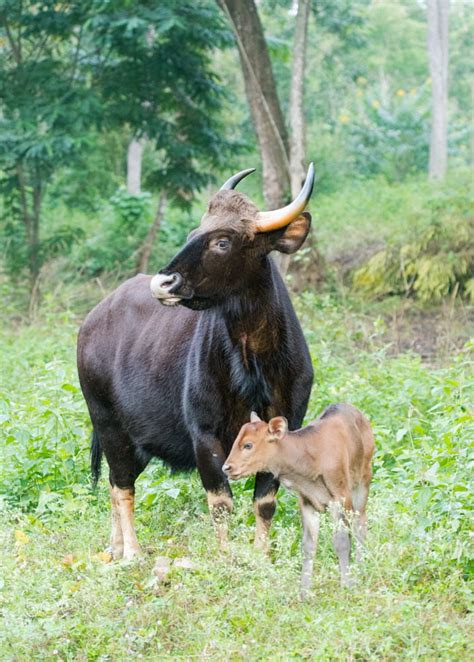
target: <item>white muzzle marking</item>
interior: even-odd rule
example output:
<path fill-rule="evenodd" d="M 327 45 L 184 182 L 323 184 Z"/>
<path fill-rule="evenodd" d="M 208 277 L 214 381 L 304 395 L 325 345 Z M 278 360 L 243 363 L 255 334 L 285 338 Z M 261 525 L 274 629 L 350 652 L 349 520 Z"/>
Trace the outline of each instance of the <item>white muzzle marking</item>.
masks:
<path fill-rule="evenodd" d="M 167 305 L 175 305 L 181 301 L 181 297 L 169 292 L 170 290 L 176 282 L 176 276 L 173 274 L 169 275 L 161 274 L 156 274 L 152 279 L 150 283 L 151 295 Z"/>

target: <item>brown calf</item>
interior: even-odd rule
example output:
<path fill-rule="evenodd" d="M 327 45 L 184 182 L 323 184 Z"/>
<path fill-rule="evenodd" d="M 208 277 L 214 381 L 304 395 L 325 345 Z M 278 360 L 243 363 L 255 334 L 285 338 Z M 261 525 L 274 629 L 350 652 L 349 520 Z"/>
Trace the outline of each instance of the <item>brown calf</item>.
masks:
<path fill-rule="evenodd" d="M 299 494 L 303 529 L 303 546 L 304 558 L 301 579 L 301 591 L 303 596 L 307 593 L 310 584 L 319 529 L 319 513 L 329 509 L 335 521 L 334 546 L 339 560 L 342 586 L 350 584 L 348 571 L 350 551 L 349 523 L 357 540 L 356 559 L 360 561 L 361 547 L 365 540 L 367 525 L 366 506 L 372 473 L 371 462 L 374 449 L 374 438 L 369 422 L 357 408 L 348 404 L 336 404 L 327 408 L 319 418 L 304 428 L 290 432 L 285 417 L 272 418 L 269 423 L 264 422 L 252 411 L 251 421 L 242 427 L 223 468 L 228 477 L 235 480 L 259 472 L 270 472 L 287 487 Z"/>

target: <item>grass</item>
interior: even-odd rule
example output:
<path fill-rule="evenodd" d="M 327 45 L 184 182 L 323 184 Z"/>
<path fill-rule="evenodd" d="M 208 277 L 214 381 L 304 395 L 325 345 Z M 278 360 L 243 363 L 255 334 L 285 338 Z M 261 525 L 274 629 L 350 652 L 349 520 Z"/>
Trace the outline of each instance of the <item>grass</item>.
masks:
<path fill-rule="evenodd" d="M 17 660 L 236 659 L 399 660 L 466 660 L 470 652 L 470 583 L 472 566 L 469 527 L 474 428 L 472 352 L 469 343 L 442 365 L 426 366 L 415 353 L 390 354 L 381 319 L 355 302 L 307 294 L 295 301 L 311 349 L 316 378 L 307 418 L 314 418 L 329 402 L 349 400 L 368 414 L 375 428 L 377 448 L 373 486 L 370 500 L 368 552 L 365 564 L 356 571 L 356 587 L 350 591 L 340 589 L 329 521 L 322 528 L 311 596 L 305 604 L 299 603 L 297 585 L 301 560 L 299 516 L 294 495 L 281 491 L 272 536 L 272 560 L 252 551 L 251 480 L 237 484 L 230 554 L 221 556 L 216 546 L 197 474 L 171 476 L 157 463 L 147 469 L 138 482 L 137 529 L 147 554 L 144 561 L 136 564 L 108 563 L 100 553 L 108 544 L 109 512 L 106 479 L 101 480 L 97 494 L 91 493 L 88 470 L 89 424 L 75 374 L 74 343 L 79 319 L 48 300 L 35 324 L 3 329 L 0 355 L 3 392 L 0 401 L 0 424 L 3 460 L 0 467 L 0 534 L 2 541 L 0 660 Z M 155 556 L 190 557 L 197 567 L 193 570 L 173 569 L 168 585 L 158 583 L 152 571 Z"/>

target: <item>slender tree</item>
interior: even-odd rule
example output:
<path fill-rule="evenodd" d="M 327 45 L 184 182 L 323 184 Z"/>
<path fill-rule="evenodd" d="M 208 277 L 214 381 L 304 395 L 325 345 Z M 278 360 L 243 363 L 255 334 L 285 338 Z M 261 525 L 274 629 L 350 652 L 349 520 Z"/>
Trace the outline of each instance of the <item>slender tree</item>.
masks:
<path fill-rule="evenodd" d="M 306 59 L 308 26 L 311 4 L 311 0 L 298 0 L 298 4 L 294 30 L 293 49 L 289 115 L 290 135 L 290 180 L 292 198 L 298 194 L 306 173 L 306 166 L 304 98 L 304 86 Z"/>
<path fill-rule="evenodd" d="M 128 145 L 127 154 L 127 190 L 132 195 L 139 195 L 141 191 L 141 181 L 142 159 L 145 141 L 134 136 Z"/>
<path fill-rule="evenodd" d="M 428 51 L 432 84 L 432 110 L 429 164 L 429 177 L 433 179 L 444 179 L 447 167 L 448 117 L 448 50 L 449 0 L 428 0 L 427 5 L 428 31 Z"/>
<path fill-rule="evenodd" d="M 270 59 L 261 22 L 253 0 L 218 0 L 219 4 L 227 17 L 235 35 L 243 73 L 246 94 L 261 155 L 263 170 L 263 191 L 265 203 L 268 209 L 279 207 L 284 203 L 288 193 L 290 183 L 289 178 L 290 171 L 288 138 L 283 115 L 278 97 Z"/>
<path fill-rule="evenodd" d="M 293 42 L 293 53 L 291 79 L 289 115 L 290 139 L 290 186 L 292 198 L 296 197 L 300 190 L 306 174 L 306 146 L 305 142 L 306 124 L 304 110 L 304 86 L 306 62 L 308 23 L 310 14 L 311 0 L 298 0 Z M 290 263 L 290 255 L 280 254 L 278 260 L 281 273 L 286 274 Z"/>

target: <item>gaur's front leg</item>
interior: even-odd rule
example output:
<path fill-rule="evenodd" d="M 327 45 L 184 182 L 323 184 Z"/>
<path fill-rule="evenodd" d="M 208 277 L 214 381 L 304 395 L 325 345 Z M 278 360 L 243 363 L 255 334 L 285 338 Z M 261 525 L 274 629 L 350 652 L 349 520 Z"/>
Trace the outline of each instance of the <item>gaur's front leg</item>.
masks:
<path fill-rule="evenodd" d="M 279 481 L 270 473 L 258 473 L 256 476 L 253 500 L 253 504 L 256 521 L 256 527 L 254 543 L 255 547 L 267 553 L 269 552 L 269 533 L 273 517 L 276 507 L 276 496 L 279 486 Z"/>
<path fill-rule="evenodd" d="M 210 435 L 204 435 L 195 446 L 196 462 L 202 482 L 207 494 L 207 500 L 220 548 L 224 551 L 228 549 L 228 521 L 233 508 L 232 493 L 227 479 L 222 470 L 226 457 L 220 441 Z"/>

